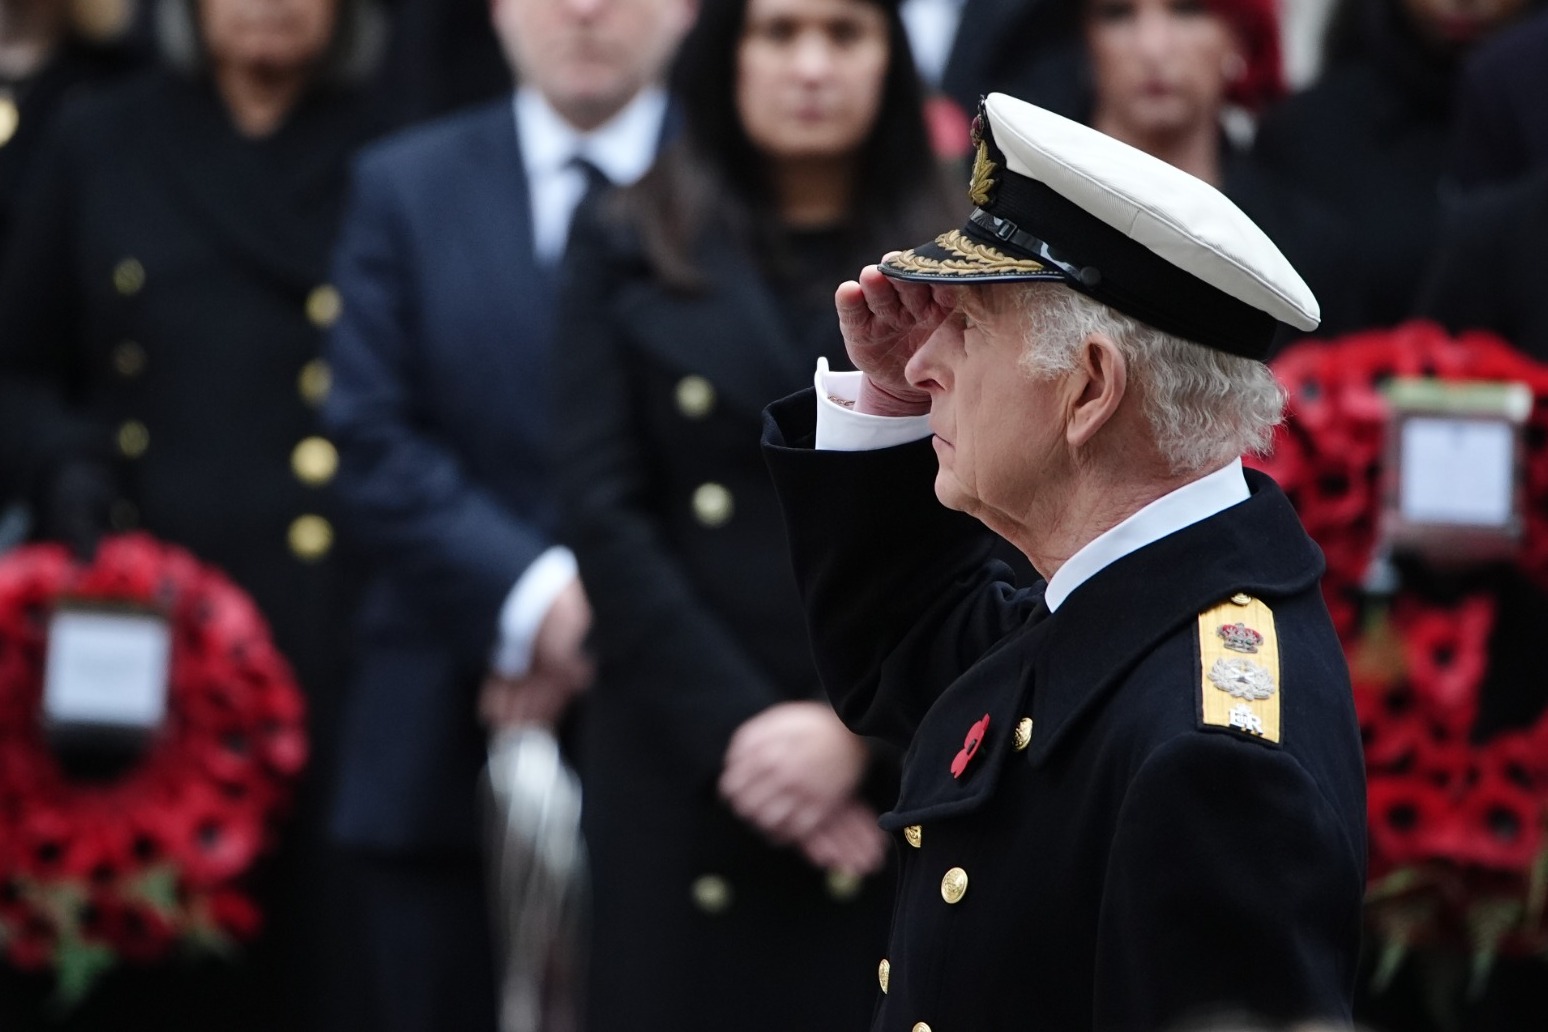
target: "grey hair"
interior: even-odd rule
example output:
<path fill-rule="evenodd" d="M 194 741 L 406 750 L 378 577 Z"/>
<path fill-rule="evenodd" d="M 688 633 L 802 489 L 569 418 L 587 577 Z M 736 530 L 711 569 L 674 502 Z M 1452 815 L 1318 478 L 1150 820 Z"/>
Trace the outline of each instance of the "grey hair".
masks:
<path fill-rule="evenodd" d="M 1282 421 L 1287 395 L 1271 371 L 1261 362 L 1221 352 L 1156 329 L 1073 290 L 1060 286 L 1039 285 L 1016 291 L 1028 336 L 1021 365 L 1034 376 L 1058 375 L 1075 370 L 1081 346 L 1093 332 L 1113 339 L 1127 364 L 1130 387 L 1138 388 L 1156 445 L 1176 475 L 1197 473 L 1219 466 L 1241 455 L 1261 453 L 1270 447 L 1274 428 Z"/>
<path fill-rule="evenodd" d="M 358 85 L 369 79 L 379 63 L 386 46 L 387 26 L 382 10 L 373 0 L 338 0 L 338 14 L 333 39 L 319 69 L 319 81 L 331 85 Z M 197 0 L 157 0 L 154 25 L 157 47 L 164 60 L 172 67 L 187 74 L 203 74 L 208 64 L 198 27 Z"/>

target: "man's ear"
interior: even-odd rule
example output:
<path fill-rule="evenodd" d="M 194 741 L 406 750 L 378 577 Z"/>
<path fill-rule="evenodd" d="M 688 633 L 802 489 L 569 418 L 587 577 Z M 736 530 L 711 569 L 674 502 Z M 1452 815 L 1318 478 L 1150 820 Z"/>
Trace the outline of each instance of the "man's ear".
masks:
<path fill-rule="evenodd" d="M 1091 333 L 1083 342 L 1077 361 L 1077 367 L 1070 379 L 1074 395 L 1067 410 L 1066 440 L 1073 447 L 1080 448 L 1089 445 L 1096 435 L 1116 414 L 1125 395 L 1127 386 L 1127 368 L 1125 359 L 1115 342 L 1104 333 Z"/>

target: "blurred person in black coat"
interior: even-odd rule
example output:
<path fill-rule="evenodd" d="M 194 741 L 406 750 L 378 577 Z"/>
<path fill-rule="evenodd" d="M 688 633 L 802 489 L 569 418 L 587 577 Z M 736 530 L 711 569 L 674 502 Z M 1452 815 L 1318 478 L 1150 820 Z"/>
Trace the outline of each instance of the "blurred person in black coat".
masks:
<path fill-rule="evenodd" d="M 1503 32 L 1483 46 L 1467 61 L 1459 88 L 1451 145 L 1449 176 L 1454 184 L 1463 189 L 1514 181 L 1548 165 L 1548 63 L 1548 11 L 1544 11 Z"/>
<path fill-rule="evenodd" d="M 1322 334 L 1337 333 L 1354 319 L 1348 283 L 1345 233 L 1327 208 L 1230 139 L 1222 121 L 1228 104 L 1253 113 L 1281 97 L 1284 91 L 1278 20 L 1273 3 L 1262 0 L 1084 0 L 1084 40 L 1089 55 L 1092 89 L 1087 124 L 1161 159 L 1218 188 L 1262 228 L 1305 277 L 1322 306 Z M 1282 328 L 1281 346 L 1291 337 L 1290 327 Z"/>
<path fill-rule="evenodd" d="M 326 284 L 328 256 L 342 201 L 346 160 L 368 128 L 363 109 L 346 82 L 362 59 L 364 7 L 337 0 L 163 0 L 164 43 L 178 70 L 150 74 L 62 112 L 38 163 L 0 277 L 0 463 L 25 483 L 41 536 L 65 540 L 86 555 L 105 531 L 143 529 L 221 567 L 256 600 L 303 686 L 310 708 L 313 769 L 258 890 L 269 928 L 237 970 L 210 964 L 169 988 L 160 972 L 123 971 L 112 985 L 149 987 L 129 1004 L 107 991 L 76 1015 L 83 1027 L 157 1027 L 306 1028 L 324 988 L 317 968 L 328 945 L 321 904 L 328 889 L 315 821 L 316 774 L 326 767 L 345 660 L 342 618 L 348 611 L 348 573 L 333 533 L 328 488 L 337 460 L 315 417 L 329 378 L 320 360 L 322 328 L 338 314 L 337 294 Z"/>
<path fill-rule="evenodd" d="M 1313 86 L 1265 113 L 1253 149 L 1268 166 L 1308 191 L 1330 207 L 1349 233 L 1348 265 L 1359 306 L 1354 326 L 1328 327 L 1329 331 L 1395 324 L 1411 315 L 1419 282 L 1435 244 L 1440 224 L 1440 186 L 1447 159 L 1447 140 L 1461 59 L 1477 44 L 1521 16 L 1531 0 L 1494 0 L 1483 5 L 1451 0 L 1347 0 L 1338 17 L 1351 33 L 1343 57 L 1332 62 Z"/>
<path fill-rule="evenodd" d="M 979 98 L 989 92 L 1003 92 L 1026 97 L 1053 110 L 1073 115 L 1082 100 L 1083 57 L 1077 30 L 1076 5 L 1063 0 L 902 0 L 900 7 L 919 69 L 927 84 L 955 102 L 965 113 L 976 111 Z"/>
<path fill-rule="evenodd" d="M 136 63 L 133 53 L 115 42 L 99 40 L 85 33 L 66 0 L 0 0 L 0 254 L 4 253 L 16 215 L 16 207 L 26 173 L 34 161 L 53 116 L 67 100 L 131 69 Z"/>
<path fill-rule="evenodd" d="M 817 356 L 843 360 L 831 286 L 865 257 L 920 230 L 947 210 L 921 118 L 920 89 L 899 18 L 885 0 L 726 0 L 708 5 L 684 46 L 677 86 L 684 105 L 684 130 L 642 182 L 576 227 L 558 324 L 559 474 L 565 528 L 593 604 L 598 675 L 582 724 L 581 766 L 595 915 L 588 1014 L 591 1029 L 839 1032 L 863 1027 L 870 1013 L 891 885 L 876 813 L 889 802 L 893 762 L 844 729 L 820 693 L 758 436 L 759 412 L 770 400 L 808 383 Z"/>

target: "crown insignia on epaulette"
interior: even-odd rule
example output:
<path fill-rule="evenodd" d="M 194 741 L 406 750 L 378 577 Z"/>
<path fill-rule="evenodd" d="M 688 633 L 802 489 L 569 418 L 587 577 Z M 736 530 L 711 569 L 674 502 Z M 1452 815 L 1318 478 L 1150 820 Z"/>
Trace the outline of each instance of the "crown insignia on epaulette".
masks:
<path fill-rule="evenodd" d="M 1242 622 L 1238 622 L 1219 626 L 1216 633 L 1223 641 L 1225 648 L 1237 652 L 1256 655 L 1264 640 L 1262 634 Z"/>

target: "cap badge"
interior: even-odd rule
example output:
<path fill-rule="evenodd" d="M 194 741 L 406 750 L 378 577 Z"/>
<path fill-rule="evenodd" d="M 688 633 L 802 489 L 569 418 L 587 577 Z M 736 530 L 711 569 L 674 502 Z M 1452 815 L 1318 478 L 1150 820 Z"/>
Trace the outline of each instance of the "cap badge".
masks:
<path fill-rule="evenodd" d="M 1236 652 L 1250 654 L 1256 654 L 1263 643 L 1263 636 L 1257 631 L 1239 621 L 1232 624 L 1221 625 L 1216 633 L 1223 641 L 1226 649 Z"/>
<path fill-rule="evenodd" d="M 969 763 L 976 755 L 986 735 L 990 720 L 990 715 L 986 714 L 973 724 L 968 732 L 961 750 L 957 753 L 950 766 L 950 770 L 954 778 L 960 778 Z"/>
<path fill-rule="evenodd" d="M 1228 657 L 1217 659 L 1210 669 L 1208 676 L 1213 686 L 1235 698 L 1252 701 L 1269 699 L 1277 689 L 1273 675 L 1265 668 L 1252 660 Z"/>

